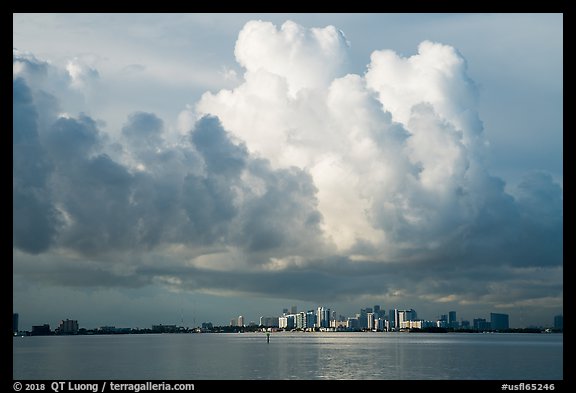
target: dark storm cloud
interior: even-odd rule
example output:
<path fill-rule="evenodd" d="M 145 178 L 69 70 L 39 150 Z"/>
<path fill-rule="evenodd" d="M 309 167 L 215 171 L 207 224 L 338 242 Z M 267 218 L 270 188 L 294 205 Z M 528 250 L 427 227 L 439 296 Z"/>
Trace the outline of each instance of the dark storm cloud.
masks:
<path fill-rule="evenodd" d="M 136 226 L 136 218 L 131 207 L 130 197 L 133 178 L 125 168 L 112 160 L 106 154 L 101 154 L 77 163 L 74 167 L 66 170 L 62 170 L 54 180 L 61 191 L 60 200 L 69 218 L 69 222 L 62 234 L 62 244 L 80 252 L 91 255 L 104 253 L 111 250 L 125 250 L 134 245 L 134 237 Z"/>
<path fill-rule="evenodd" d="M 81 114 L 77 119 L 60 117 L 54 123 L 45 136 L 45 147 L 51 156 L 53 161 L 60 162 L 64 165 L 79 162 L 84 160 L 95 152 L 100 142 L 100 137 L 98 129 L 94 120 L 89 117 Z"/>
<path fill-rule="evenodd" d="M 137 150 L 143 148 L 153 148 L 160 145 L 162 141 L 163 121 L 153 114 L 151 113 L 137 112 L 129 115 L 128 124 L 122 128 L 122 132 L 125 137 L 127 137 L 132 149 Z"/>
<path fill-rule="evenodd" d="M 348 260 L 341 258 L 339 262 L 332 258 L 328 258 L 332 260 L 326 265 L 342 263 L 341 268 L 322 267 L 327 261 L 318 261 L 320 265 L 312 263 L 313 267 L 307 267 L 291 269 L 282 272 L 259 270 L 249 270 L 230 272 L 169 265 L 162 268 L 156 268 L 144 267 L 138 270 L 139 275 L 180 279 L 183 287 L 192 290 L 198 290 L 246 293 L 261 296 L 268 296 L 283 297 L 305 301 L 332 302 L 375 292 L 380 293 L 385 292 L 388 288 L 386 277 L 395 278 L 395 268 L 385 268 L 369 273 L 370 267 L 365 271 L 350 264 Z"/>
<path fill-rule="evenodd" d="M 308 266 L 292 267 L 281 272 L 268 270 L 221 271 L 167 263 L 161 267 L 138 267 L 138 277 L 161 278 L 170 285 L 195 291 L 219 292 L 223 294 L 243 293 L 263 297 L 269 296 L 323 304 L 353 301 L 365 297 L 376 296 L 390 302 L 404 303 L 408 300 L 419 302 L 426 301 L 464 305 L 483 303 L 510 303 L 548 297 L 562 297 L 561 269 L 520 269 L 501 267 L 496 270 L 492 266 L 478 265 L 467 267 L 458 267 L 457 263 L 447 266 L 419 263 L 408 267 L 403 263 L 378 264 L 374 261 L 359 263 L 344 257 L 333 257 L 311 262 Z"/>
<path fill-rule="evenodd" d="M 310 242 L 317 246 L 321 243 L 319 225 L 322 218 L 316 208 L 315 189 L 311 177 L 298 168 L 273 170 L 267 161 L 250 157 L 244 145 L 232 142 L 230 134 L 225 131 L 216 117 L 205 117 L 199 120 L 191 134 L 191 140 L 195 149 L 204 162 L 204 173 L 200 175 L 187 175 L 184 181 L 183 192 L 183 203 L 191 223 L 197 231 L 196 237 L 206 238 L 209 242 L 219 239 L 225 243 L 244 249 L 249 253 L 258 253 L 264 251 L 272 251 L 274 256 L 282 256 L 289 252 L 301 251 L 302 247 Z M 259 259 L 256 255 L 251 261 L 256 263 Z M 255 187 L 250 181 L 258 183 Z"/>
<path fill-rule="evenodd" d="M 54 208 L 50 199 L 50 193 L 47 183 L 52 167 L 40 144 L 38 132 L 38 115 L 35 108 L 31 92 L 23 79 L 17 77 L 13 84 L 13 241 L 15 246 L 32 253 L 38 253 L 47 250 L 55 238 L 60 221 L 58 213 Z"/>
<path fill-rule="evenodd" d="M 549 174 L 540 172 L 533 172 L 525 175 L 518 187 L 517 199 L 520 212 L 522 230 L 520 234 L 518 249 L 522 252 L 517 258 L 525 260 L 527 265 L 536 266 L 561 266 L 563 262 L 563 195 L 561 187 L 555 182 Z"/>
<path fill-rule="evenodd" d="M 191 137 L 193 143 L 196 149 L 203 157 L 207 172 L 231 178 L 237 177 L 243 170 L 248 154 L 246 148 L 242 144 L 236 145 L 229 140 L 230 136 L 222 127 L 218 119 L 214 117 L 203 117 L 196 125 Z"/>
<path fill-rule="evenodd" d="M 201 240 L 201 243 L 211 243 L 226 239 L 231 221 L 237 215 L 237 209 L 233 203 L 234 195 L 229 183 L 217 178 L 206 178 L 190 175 L 184 179 L 182 194 L 182 202 L 193 230 L 189 235 L 193 238 Z"/>
<path fill-rule="evenodd" d="M 241 230 L 236 239 L 238 244 L 245 244 L 249 252 L 255 252 L 275 250 L 288 247 L 291 252 L 301 256 L 307 247 L 310 253 L 314 248 L 321 246 L 321 233 L 320 226 L 322 219 L 321 215 L 317 209 L 316 190 L 311 176 L 297 168 L 284 169 L 273 171 L 269 168 L 269 163 L 263 160 L 253 160 L 250 165 L 251 172 L 258 176 L 266 185 L 266 191 L 259 197 L 252 200 L 246 205 Z"/>

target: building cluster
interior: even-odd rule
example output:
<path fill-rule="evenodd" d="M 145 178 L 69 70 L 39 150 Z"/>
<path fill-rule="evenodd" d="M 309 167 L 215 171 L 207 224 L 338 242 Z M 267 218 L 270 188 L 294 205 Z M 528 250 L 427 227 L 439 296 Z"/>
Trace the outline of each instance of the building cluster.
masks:
<path fill-rule="evenodd" d="M 16 335 L 20 334 L 27 333 L 32 336 L 42 336 L 55 334 L 56 335 L 75 335 L 79 333 L 79 326 L 77 320 L 73 320 L 67 319 L 60 322 L 58 327 L 53 331 L 51 329 L 49 324 L 37 325 L 33 325 L 30 332 L 20 332 L 18 329 L 18 315 L 16 312 L 13 316 L 13 334 Z"/>
<path fill-rule="evenodd" d="M 418 318 L 417 312 L 413 309 L 390 309 L 387 314 L 379 305 L 362 309 L 352 317 L 337 316 L 336 312 L 322 305 L 315 309 L 297 312 L 297 306 L 292 306 L 290 310 L 285 308 L 280 316 L 260 316 L 259 327 L 274 328 L 285 330 L 299 330 L 340 331 L 394 331 L 434 329 L 468 330 L 485 331 L 504 330 L 509 329 L 509 314 L 491 313 L 489 322 L 485 319 L 474 319 L 472 325 L 466 320 L 458 321 L 456 311 L 450 311 L 434 320 L 426 320 Z M 255 326 L 255 322 L 245 325 L 243 315 L 231 320 L 230 325 L 234 327 Z"/>
<path fill-rule="evenodd" d="M 293 306 L 289 309 L 285 308 L 280 316 L 261 316 L 258 324 L 254 320 L 246 324 L 244 317 L 233 318 L 230 322 L 230 326 L 215 326 L 210 322 L 203 322 L 201 326 L 190 328 L 174 325 L 152 325 L 152 328 L 117 328 L 113 326 L 103 326 L 99 328 L 89 330 L 79 327 L 78 321 L 67 319 L 60 322 L 58 327 L 52 331 L 49 324 L 33 325 L 31 331 L 19 331 L 19 313 L 13 313 L 13 334 L 37 336 L 52 335 L 101 334 L 181 333 L 202 332 L 223 332 L 256 331 L 262 328 L 284 330 L 321 331 L 377 331 L 386 332 L 395 331 L 434 330 L 438 329 L 447 330 L 472 331 L 510 331 L 508 314 L 496 313 L 490 313 L 490 319 L 479 318 L 473 319 L 472 324 L 465 320 L 458 321 L 456 311 L 450 311 L 433 320 L 420 319 L 415 309 L 390 309 L 387 314 L 379 305 L 362 309 L 352 317 L 337 315 L 335 311 L 323 306 L 310 310 L 298 312 L 297 307 Z M 549 328 L 545 331 L 563 331 L 563 315 L 555 315 L 553 321 L 553 330 Z"/>

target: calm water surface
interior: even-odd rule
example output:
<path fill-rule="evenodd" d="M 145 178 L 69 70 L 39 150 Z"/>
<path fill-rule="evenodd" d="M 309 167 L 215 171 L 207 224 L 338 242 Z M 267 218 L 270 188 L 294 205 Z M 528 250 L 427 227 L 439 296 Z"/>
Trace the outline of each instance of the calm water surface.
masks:
<path fill-rule="evenodd" d="M 264 333 L 222 334 L 173 334 L 17 337 L 13 339 L 13 378 L 29 380 L 38 379 L 127 379 L 160 380 L 241 379 L 245 380 L 268 379 L 419 379 L 501 379 L 540 380 L 563 379 L 563 334 L 490 334 L 342 333 L 287 333 L 272 333 L 269 344 Z"/>

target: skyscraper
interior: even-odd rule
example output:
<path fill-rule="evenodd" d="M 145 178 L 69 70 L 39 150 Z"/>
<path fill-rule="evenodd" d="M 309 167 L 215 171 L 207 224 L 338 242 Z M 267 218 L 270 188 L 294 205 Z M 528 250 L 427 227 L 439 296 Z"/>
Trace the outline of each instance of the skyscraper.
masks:
<path fill-rule="evenodd" d="M 375 320 L 374 315 L 376 315 L 372 312 L 368 312 L 367 315 L 367 329 L 371 330 L 376 329 L 375 324 Z"/>
<path fill-rule="evenodd" d="M 388 317 L 389 319 L 389 327 L 391 330 L 395 330 L 397 328 L 398 314 L 398 310 L 396 309 L 391 309 L 390 308 Z"/>
<path fill-rule="evenodd" d="M 375 305 L 374 307 L 374 311 L 375 317 L 383 319 L 385 318 L 385 310 L 380 307 L 380 305 Z"/>
<path fill-rule="evenodd" d="M 318 307 L 316 317 L 316 326 L 319 327 L 329 327 L 330 325 L 330 309 L 328 308 L 322 307 Z"/>
<path fill-rule="evenodd" d="M 295 320 L 295 327 L 298 329 L 304 329 L 306 324 L 306 314 L 305 312 L 301 312 L 294 315 L 296 316 Z"/>
<path fill-rule="evenodd" d="M 365 329 L 368 327 L 367 316 L 367 310 L 365 309 L 361 309 L 360 312 L 360 314 L 357 314 L 358 322 L 360 330 L 361 329 Z"/>
<path fill-rule="evenodd" d="M 317 316 L 314 310 L 310 310 L 305 313 L 304 327 L 307 328 L 313 328 L 319 324 L 319 321 L 317 320 Z"/>
<path fill-rule="evenodd" d="M 458 327 L 458 323 L 456 317 L 456 311 L 449 311 L 448 318 L 448 326 L 452 328 L 456 328 Z"/>
<path fill-rule="evenodd" d="M 395 310 L 396 314 L 396 328 L 398 329 L 402 329 L 407 321 L 413 321 L 417 320 L 417 314 L 415 310 L 414 309 L 411 309 L 407 310 Z"/>
<path fill-rule="evenodd" d="M 291 314 L 281 317 L 279 317 L 279 328 L 288 329 L 292 329 L 295 327 L 296 315 Z"/>
<path fill-rule="evenodd" d="M 556 315 L 554 318 L 554 329 L 558 329 L 562 330 L 563 328 L 563 315 Z"/>
<path fill-rule="evenodd" d="M 491 313 L 490 316 L 490 323 L 491 329 L 496 330 L 502 330 L 509 329 L 509 314 Z"/>
<path fill-rule="evenodd" d="M 398 329 L 402 329 L 403 327 L 403 322 L 404 322 L 410 319 L 408 318 L 406 318 L 406 311 L 404 310 L 396 310 L 396 328 Z"/>
<path fill-rule="evenodd" d="M 238 319 L 237 323 L 239 327 L 243 327 L 245 326 L 244 323 L 244 318 L 241 314 L 238 318 Z"/>
<path fill-rule="evenodd" d="M 414 309 L 410 309 L 405 311 L 406 319 L 407 320 L 418 320 L 417 313 Z"/>
<path fill-rule="evenodd" d="M 18 334 L 19 328 L 19 314 L 17 313 L 13 313 L 13 333 L 14 335 Z"/>

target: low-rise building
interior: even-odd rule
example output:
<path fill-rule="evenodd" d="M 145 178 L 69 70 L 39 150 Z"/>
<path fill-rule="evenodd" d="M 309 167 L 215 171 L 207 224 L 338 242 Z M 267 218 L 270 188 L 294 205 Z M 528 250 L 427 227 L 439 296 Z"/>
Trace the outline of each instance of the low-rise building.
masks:
<path fill-rule="evenodd" d="M 32 326 L 31 336 L 38 336 L 51 335 L 51 332 L 49 324 L 43 324 L 45 325 L 40 325 Z"/>
<path fill-rule="evenodd" d="M 337 331 L 345 331 L 347 328 L 347 322 L 345 321 L 330 320 L 330 327 Z"/>
<path fill-rule="evenodd" d="M 152 325 L 152 331 L 156 333 L 174 333 L 178 330 L 176 326 L 177 325 L 165 325 L 159 324 L 161 325 Z"/>

